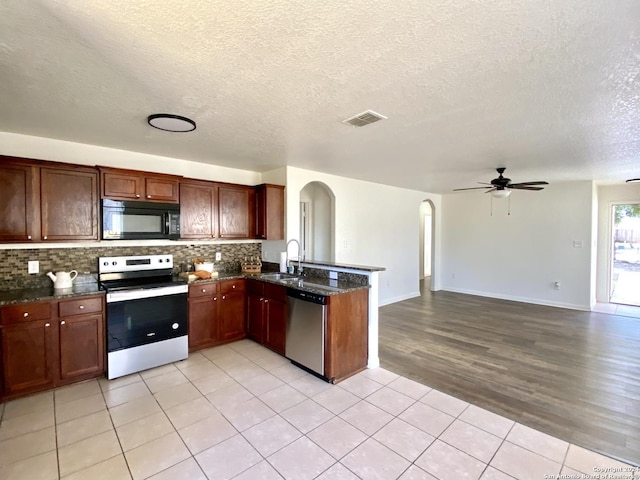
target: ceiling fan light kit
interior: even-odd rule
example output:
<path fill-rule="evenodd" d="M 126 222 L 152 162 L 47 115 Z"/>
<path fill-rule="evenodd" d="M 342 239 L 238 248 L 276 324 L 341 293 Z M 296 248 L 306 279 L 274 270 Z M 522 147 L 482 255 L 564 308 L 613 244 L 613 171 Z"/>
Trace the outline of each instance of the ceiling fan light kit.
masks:
<path fill-rule="evenodd" d="M 545 188 L 539 185 L 548 185 L 548 182 L 544 181 L 536 181 L 512 183 L 510 178 L 504 177 L 503 174 L 507 167 L 499 167 L 495 169 L 498 172 L 499 176 L 491 181 L 490 184 L 484 184 L 487 186 L 455 189 L 453 191 L 459 191 L 480 189 L 484 189 L 486 193 L 490 193 L 497 198 L 506 198 L 510 195 L 512 190 L 520 190 L 539 191 Z"/>
<path fill-rule="evenodd" d="M 496 198 L 506 198 L 510 196 L 512 192 L 511 190 L 507 189 L 496 189 L 490 191 L 491 195 Z"/>

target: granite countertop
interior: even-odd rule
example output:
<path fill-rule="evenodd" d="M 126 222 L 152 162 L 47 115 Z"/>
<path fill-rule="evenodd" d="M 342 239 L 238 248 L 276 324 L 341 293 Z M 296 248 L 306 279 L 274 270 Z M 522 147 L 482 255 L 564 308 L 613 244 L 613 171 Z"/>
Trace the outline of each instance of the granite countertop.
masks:
<path fill-rule="evenodd" d="M 219 272 L 217 278 L 195 280 L 189 284 L 205 283 L 244 278 L 258 280 L 273 284 L 324 295 L 335 295 L 347 293 L 355 290 L 368 289 L 370 285 L 362 285 L 345 281 L 332 280 L 318 277 L 296 277 L 283 274 L 279 280 L 275 276 L 276 272 L 251 273 L 233 272 Z M 16 289 L 10 290 L 0 290 L 0 306 L 21 303 L 60 299 L 99 294 L 103 294 L 106 292 L 100 289 L 97 282 L 88 282 L 73 285 L 71 289 L 54 290 L 53 287 Z"/>
<path fill-rule="evenodd" d="M 332 267 L 344 269 L 356 270 L 360 270 L 364 272 L 375 272 L 384 271 L 387 269 L 383 267 L 356 265 L 346 264 L 331 262 L 318 261 L 310 260 L 302 260 L 301 263 L 304 267 L 305 266 Z M 297 259 L 292 262 L 297 264 Z"/>
<path fill-rule="evenodd" d="M 30 288 L 10 290 L 0 290 L 0 306 L 5 305 L 20 303 L 50 300 L 54 300 L 82 296 L 100 294 L 104 294 L 104 290 L 100 290 L 97 282 L 91 282 L 87 283 L 75 284 L 69 289 L 60 289 L 56 290 L 52 287 L 36 288 Z"/>

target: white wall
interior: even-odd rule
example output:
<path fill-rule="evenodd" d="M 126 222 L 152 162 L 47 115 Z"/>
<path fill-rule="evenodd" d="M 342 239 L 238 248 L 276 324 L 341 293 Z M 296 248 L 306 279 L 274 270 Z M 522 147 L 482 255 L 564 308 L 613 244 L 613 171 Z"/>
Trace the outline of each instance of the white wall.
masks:
<path fill-rule="evenodd" d="M 309 182 L 318 181 L 327 185 L 335 196 L 335 262 L 340 263 L 383 267 L 388 269 L 380 274 L 380 286 L 379 303 L 382 305 L 419 295 L 419 249 L 420 229 L 419 214 L 421 202 L 428 198 L 439 208 L 441 196 L 340 177 L 287 166 L 286 204 L 287 208 L 286 230 L 288 238 L 299 238 L 299 202 L 301 189 Z M 262 249 L 276 248 L 276 242 L 268 242 Z M 267 256 L 277 255 L 277 251 L 268 251 Z"/>
<path fill-rule="evenodd" d="M 609 303 L 611 256 L 612 248 L 612 206 L 615 204 L 636 203 L 640 202 L 640 184 L 636 183 L 632 184 L 599 186 L 597 191 L 598 199 L 598 237 L 597 260 L 596 289 L 596 298 L 598 302 L 605 303 Z"/>
<path fill-rule="evenodd" d="M 591 305 L 591 286 L 592 212 L 594 207 L 592 182 L 568 182 L 551 184 L 540 192 L 514 191 L 511 196 L 511 215 L 507 215 L 508 199 L 493 199 L 493 215 L 491 215 L 491 196 L 483 193 L 472 192 L 443 195 L 442 218 L 442 288 L 446 290 L 520 301 L 588 310 Z M 582 248 L 574 248 L 574 241 L 582 242 Z M 553 287 L 556 281 L 560 282 L 560 289 Z"/>
<path fill-rule="evenodd" d="M 309 254 L 306 259 L 310 260 L 333 262 L 333 257 L 332 249 L 334 236 L 333 227 L 332 194 L 326 186 L 314 181 L 306 185 L 300 193 L 300 202 L 304 201 L 308 202 L 310 211 L 309 212 Z"/>
<path fill-rule="evenodd" d="M 262 182 L 260 173 L 205 164 L 178 159 L 91 145 L 52 139 L 0 132 L 0 154 L 3 155 L 54 161 L 93 166 L 97 165 L 185 176 L 186 177 L 250 185 L 258 184 Z"/>

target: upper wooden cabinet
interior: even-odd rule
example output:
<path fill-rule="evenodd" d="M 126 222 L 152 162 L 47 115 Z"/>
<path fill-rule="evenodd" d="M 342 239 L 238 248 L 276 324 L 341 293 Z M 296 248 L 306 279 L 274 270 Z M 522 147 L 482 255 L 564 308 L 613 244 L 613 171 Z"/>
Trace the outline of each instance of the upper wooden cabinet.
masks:
<path fill-rule="evenodd" d="M 95 170 L 74 167 L 73 169 L 50 168 L 41 168 L 41 230 L 42 240 L 49 241 L 80 240 L 97 240 L 99 236 L 98 229 L 98 176 Z"/>
<path fill-rule="evenodd" d="M 251 187 L 239 185 L 220 184 L 218 187 L 218 212 L 219 238 L 245 239 L 252 238 L 253 234 L 252 228 L 253 218 L 254 192 Z"/>
<path fill-rule="evenodd" d="M 255 187 L 256 196 L 255 203 L 256 210 L 255 219 L 255 238 L 269 240 L 284 240 L 284 186 L 268 184 L 263 184 Z"/>
<path fill-rule="evenodd" d="M 108 198 L 120 200 L 135 200 L 170 203 L 179 203 L 179 177 L 132 170 L 125 170 L 100 167 L 102 191 L 102 198 Z"/>
<path fill-rule="evenodd" d="M 21 164 L 6 164 L 7 157 L 0 157 L 3 162 L 0 167 L 0 241 L 4 242 L 19 241 L 31 241 L 39 238 L 39 203 L 38 199 L 39 185 L 39 169 L 33 165 Z"/>
<path fill-rule="evenodd" d="M 192 239 L 216 238 L 217 234 L 217 188 L 215 184 L 211 182 L 191 181 L 182 181 L 180 184 L 180 190 L 181 238 Z"/>
<path fill-rule="evenodd" d="M 39 241 L 93 240 L 98 240 L 98 176 L 95 168 L 0 157 L 5 163 L 0 164 L 0 241 L 16 241 L 20 242 Z"/>
<path fill-rule="evenodd" d="M 247 239 L 255 237 L 252 226 L 254 222 L 254 191 L 252 187 L 240 185 L 226 184 L 194 180 L 182 180 L 180 184 L 181 238 L 190 239 L 214 239 L 218 238 L 227 239 Z"/>

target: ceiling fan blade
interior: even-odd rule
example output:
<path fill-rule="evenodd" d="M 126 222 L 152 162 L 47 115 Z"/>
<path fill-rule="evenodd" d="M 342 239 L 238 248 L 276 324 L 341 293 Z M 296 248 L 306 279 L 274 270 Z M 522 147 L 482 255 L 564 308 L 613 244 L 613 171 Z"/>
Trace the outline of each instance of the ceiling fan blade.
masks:
<path fill-rule="evenodd" d="M 495 188 L 491 188 L 491 189 L 486 191 L 485 193 L 488 193 L 498 190 L 497 187 L 493 187 Z"/>
<path fill-rule="evenodd" d="M 507 186 L 509 189 L 528 190 L 535 191 L 539 191 L 544 189 L 544 187 L 522 186 L 524 185 L 521 184 L 516 184 L 512 185 Z"/>
<path fill-rule="evenodd" d="M 542 185 L 548 185 L 548 182 L 544 181 L 534 181 L 532 182 L 522 182 L 511 184 L 510 183 L 509 187 L 518 186 L 523 186 Z"/>
<path fill-rule="evenodd" d="M 463 188 L 455 189 L 452 191 L 461 191 L 468 190 L 483 189 L 492 188 L 488 186 L 486 187 L 479 187 Z"/>

